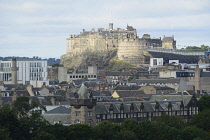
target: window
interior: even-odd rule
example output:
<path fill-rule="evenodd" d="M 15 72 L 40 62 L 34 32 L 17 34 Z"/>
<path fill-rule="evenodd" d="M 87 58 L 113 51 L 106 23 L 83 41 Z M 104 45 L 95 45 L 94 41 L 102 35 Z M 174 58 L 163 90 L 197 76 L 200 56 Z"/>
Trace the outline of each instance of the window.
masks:
<path fill-rule="evenodd" d="M 92 116 L 92 111 L 88 111 L 88 116 Z"/>
<path fill-rule="evenodd" d="M 79 120 L 75 120 L 74 124 L 75 123 L 76 124 L 80 124 L 80 121 Z"/>
<path fill-rule="evenodd" d="M 80 111 L 76 111 L 75 114 L 75 116 L 80 116 Z"/>

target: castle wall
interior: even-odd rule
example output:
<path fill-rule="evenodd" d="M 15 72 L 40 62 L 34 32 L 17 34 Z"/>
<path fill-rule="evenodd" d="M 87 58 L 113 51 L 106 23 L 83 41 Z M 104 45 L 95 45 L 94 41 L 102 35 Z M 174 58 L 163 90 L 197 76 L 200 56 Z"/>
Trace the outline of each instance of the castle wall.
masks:
<path fill-rule="evenodd" d="M 117 52 L 118 59 L 122 60 L 126 62 L 134 65 L 143 64 L 145 60 L 144 55 L 146 52 L 147 54 L 147 48 L 149 48 L 151 44 L 148 40 L 144 39 L 121 39 L 122 40 L 119 40 L 118 54 Z"/>

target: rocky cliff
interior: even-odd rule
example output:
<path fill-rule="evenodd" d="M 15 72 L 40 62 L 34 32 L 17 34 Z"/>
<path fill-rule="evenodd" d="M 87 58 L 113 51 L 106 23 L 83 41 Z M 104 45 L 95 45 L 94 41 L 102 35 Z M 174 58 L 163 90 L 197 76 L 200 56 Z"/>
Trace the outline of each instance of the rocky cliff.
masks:
<path fill-rule="evenodd" d="M 117 54 L 117 49 L 113 49 L 115 50 L 107 51 L 97 51 L 91 50 L 84 52 L 79 55 L 75 55 L 69 54 L 68 53 L 65 55 L 61 56 L 61 64 L 62 64 L 66 67 L 72 68 L 75 69 L 87 69 L 88 66 L 95 65 L 99 68 L 97 69 L 102 69 L 106 68 L 109 64 L 110 60 L 115 59 Z"/>

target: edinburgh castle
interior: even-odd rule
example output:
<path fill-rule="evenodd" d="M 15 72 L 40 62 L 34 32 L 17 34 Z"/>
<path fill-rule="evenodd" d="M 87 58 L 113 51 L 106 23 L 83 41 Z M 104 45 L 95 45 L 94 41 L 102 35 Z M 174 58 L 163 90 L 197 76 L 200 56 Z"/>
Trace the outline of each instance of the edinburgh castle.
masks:
<path fill-rule="evenodd" d="M 145 34 L 141 37 L 138 37 L 136 29 L 131 26 L 127 25 L 127 28 L 125 29 L 118 28 L 116 29 L 113 28 L 113 23 L 110 23 L 108 29 L 98 28 L 98 30 L 93 29 L 90 31 L 85 31 L 85 28 L 79 35 L 70 35 L 66 40 L 66 54 L 61 57 L 61 62 L 64 66 L 77 68 L 83 66 L 81 67 L 85 67 L 88 65 L 93 65 L 95 64 L 100 65 L 104 65 L 104 63 L 108 63 L 112 58 L 122 60 L 130 64 L 137 66 L 140 64 L 143 64 L 149 61 L 150 55 L 147 50 L 153 48 L 161 48 L 176 49 L 176 42 L 173 36 L 171 37 L 155 38 L 151 38 L 149 34 Z"/>

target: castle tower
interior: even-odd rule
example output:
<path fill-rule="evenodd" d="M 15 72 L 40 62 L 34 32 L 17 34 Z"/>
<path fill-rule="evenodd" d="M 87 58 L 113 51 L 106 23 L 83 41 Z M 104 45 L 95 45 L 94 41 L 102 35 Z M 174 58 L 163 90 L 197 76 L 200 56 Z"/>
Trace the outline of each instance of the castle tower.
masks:
<path fill-rule="evenodd" d="M 70 99 L 71 111 L 71 124 L 89 124 L 91 126 L 95 126 L 96 124 L 96 108 L 95 110 L 96 104 L 96 99 L 93 99 L 92 93 L 89 93 L 87 89 L 83 83 L 82 84 L 80 88 L 77 93 L 74 94 L 74 98 L 72 99 Z"/>
<path fill-rule="evenodd" d="M 12 69 L 11 67 L 12 73 L 12 84 L 17 84 L 17 73 L 18 69 L 17 65 L 16 58 L 13 58 L 12 61 Z"/>
<path fill-rule="evenodd" d="M 109 23 L 109 30 L 113 30 L 113 23 Z"/>

